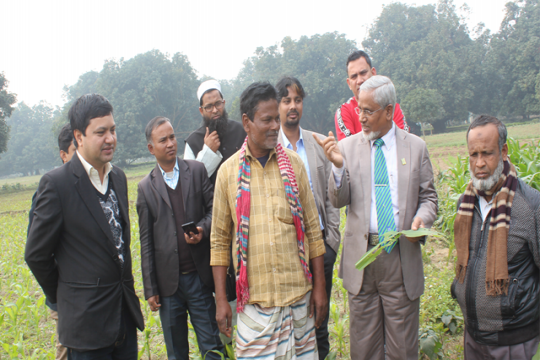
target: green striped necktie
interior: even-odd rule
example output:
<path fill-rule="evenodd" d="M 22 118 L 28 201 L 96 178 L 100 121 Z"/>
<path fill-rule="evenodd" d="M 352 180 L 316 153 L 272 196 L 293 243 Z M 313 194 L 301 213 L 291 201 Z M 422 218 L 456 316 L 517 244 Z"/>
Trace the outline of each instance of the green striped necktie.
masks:
<path fill-rule="evenodd" d="M 396 231 L 393 210 L 392 199 L 390 189 L 389 178 L 384 154 L 381 147 L 384 145 L 384 141 L 380 138 L 374 141 L 376 147 L 375 160 L 374 182 L 375 186 L 375 194 L 377 217 L 377 221 L 379 238 L 379 242 L 385 241 L 381 235 L 388 231 Z M 384 247 L 389 254 L 395 244 L 395 243 L 393 245 Z"/>

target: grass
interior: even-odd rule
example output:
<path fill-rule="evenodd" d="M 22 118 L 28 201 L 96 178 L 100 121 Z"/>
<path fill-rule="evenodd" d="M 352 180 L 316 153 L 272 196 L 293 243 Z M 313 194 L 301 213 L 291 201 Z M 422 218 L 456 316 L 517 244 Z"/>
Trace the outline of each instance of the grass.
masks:
<path fill-rule="evenodd" d="M 0 289 L 0 359 L 54 359 L 55 323 L 49 317 L 42 292 L 24 261 L 24 251 L 31 198 L 37 186 L 38 177 L 28 177 L 15 179 L 3 179 L 0 186 L 22 184 L 20 191 L 0 191 Z M 447 239 L 429 240 L 423 250 L 425 278 L 425 291 L 421 298 L 420 327 L 421 344 L 435 344 L 440 355 L 435 354 L 430 358 L 462 359 L 463 324 L 459 307 L 450 296 L 449 288 L 454 277 L 453 266 L 453 257 L 448 255 L 452 248 L 452 235 L 447 228 L 448 220 L 454 210 L 454 201 L 448 198 L 448 184 L 439 183 L 440 218 L 438 227 L 447 233 Z M 141 272 L 138 222 L 135 204 L 138 183 L 156 164 L 148 163 L 127 168 L 132 241 L 131 247 L 136 291 L 141 300 L 141 305 L 147 326 L 144 332 L 139 333 L 139 356 L 144 359 L 167 359 L 159 316 L 151 312 L 144 298 Z M 334 272 L 333 290 L 330 306 L 330 319 L 329 323 L 331 350 L 331 358 L 348 359 L 350 346 L 347 293 L 337 275 L 337 269 L 341 253 L 340 249 Z M 425 136 L 433 162 L 440 172 L 453 164 L 450 160 L 458 154 L 466 154 L 465 132 L 442 135 Z M 510 136 L 524 141 L 540 135 L 540 123 L 529 125 L 521 125 L 509 127 Z M 191 328 L 190 339 L 191 359 L 200 359 L 194 333 Z M 342 233 L 345 222 L 345 215 L 342 208 L 341 225 Z M 436 175 L 443 182 L 444 177 Z M 421 356 L 427 359 L 424 351 Z"/>

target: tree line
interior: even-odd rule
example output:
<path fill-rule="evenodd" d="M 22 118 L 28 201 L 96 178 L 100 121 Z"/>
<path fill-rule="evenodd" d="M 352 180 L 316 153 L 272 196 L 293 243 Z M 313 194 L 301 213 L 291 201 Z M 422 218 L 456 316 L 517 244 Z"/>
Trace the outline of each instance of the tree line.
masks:
<path fill-rule="evenodd" d="M 506 4 L 504 18 L 497 33 L 491 33 L 482 23 L 471 30 L 466 25 L 467 7 L 457 10 L 452 0 L 440 0 L 437 4 L 420 6 L 393 3 L 385 6 L 361 45 L 337 32 L 304 36 L 296 40 L 286 36 L 279 45 L 257 48 L 253 56 L 245 60 L 242 68 L 234 79 L 220 80 L 231 120 L 240 120 L 239 98 L 242 91 L 253 81 L 268 81 L 275 84 L 281 76 L 290 75 L 299 78 L 307 93 L 302 122 L 304 128 L 323 133 L 334 129 L 334 111 L 352 95 L 345 82 L 347 75 L 346 58 L 354 50 L 362 48 L 370 54 L 378 74 L 389 76 L 395 84 L 400 103 L 409 122 L 432 123 L 435 132 L 443 132 L 449 123 L 466 121 L 470 114 L 487 113 L 502 117 L 529 117 L 540 113 L 540 0 L 516 0 Z M 101 71 L 90 71 L 81 75 L 76 83 L 64 88 L 66 103 L 59 109 L 43 103 L 30 107 L 21 102 L 14 108 L 15 96 L 6 90 L 7 82 L 0 72 L 0 154 L 0 175 L 16 172 L 29 173 L 59 165 L 55 137 L 62 125 L 67 122 L 67 111 L 75 99 L 86 93 L 97 92 L 107 97 L 114 106 L 114 115 L 118 130 L 118 146 L 114 161 L 122 166 L 148 155 L 144 138 L 144 128 L 149 120 L 158 114 L 170 118 L 180 141 L 202 124 L 196 94 L 198 85 L 209 77 L 199 77 L 186 56 L 180 53 L 170 56 L 155 49 L 126 60 L 106 60 Z"/>

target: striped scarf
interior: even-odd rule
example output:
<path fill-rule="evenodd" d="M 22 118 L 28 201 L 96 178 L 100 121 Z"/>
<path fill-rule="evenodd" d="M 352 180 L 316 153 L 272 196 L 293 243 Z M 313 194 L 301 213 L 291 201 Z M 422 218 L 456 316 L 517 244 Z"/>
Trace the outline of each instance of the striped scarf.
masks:
<path fill-rule="evenodd" d="M 237 306 L 237 312 L 242 312 L 249 299 L 249 288 L 247 272 L 247 255 L 249 232 L 250 208 L 250 191 L 251 161 L 246 155 L 247 141 L 247 137 L 239 153 L 239 169 L 237 181 L 237 193 L 236 206 L 237 228 L 236 238 L 238 263 L 236 276 Z M 277 156 L 278 165 L 284 185 L 286 196 L 293 218 L 297 236 L 298 250 L 298 254 L 306 277 L 311 282 L 312 276 L 310 272 L 308 263 L 305 255 L 303 210 L 300 202 L 298 188 L 294 171 L 287 155 L 279 142 L 275 148 Z"/>
<path fill-rule="evenodd" d="M 504 161 L 504 170 L 499 180 L 492 191 L 485 192 L 476 190 L 471 181 L 468 185 L 457 213 L 454 226 L 454 236 L 458 259 L 456 269 L 456 276 L 461 284 L 464 281 L 469 258 L 469 246 L 474 208 L 476 196 L 490 196 L 495 194 L 490 214 L 491 218 L 489 226 L 487 249 L 486 278 L 486 294 L 492 296 L 507 294 L 509 282 L 507 256 L 507 241 L 512 203 L 518 181 L 515 168 L 509 161 Z"/>

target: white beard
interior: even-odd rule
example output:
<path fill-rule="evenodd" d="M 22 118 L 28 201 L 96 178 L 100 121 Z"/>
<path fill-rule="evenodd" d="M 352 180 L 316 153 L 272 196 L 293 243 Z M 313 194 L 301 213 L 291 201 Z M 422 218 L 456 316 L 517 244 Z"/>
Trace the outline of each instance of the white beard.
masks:
<path fill-rule="evenodd" d="M 493 174 L 486 179 L 479 179 L 474 176 L 472 172 L 470 166 L 469 162 L 469 170 L 472 182 L 474 187 L 477 191 L 481 191 L 485 192 L 491 190 L 497 183 L 503 172 L 504 168 L 504 163 L 501 156 L 499 163 Z"/>
<path fill-rule="evenodd" d="M 380 131 L 376 132 L 374 132 L 366 133 L 363 129 L 362 131 L 363 135 L 366 140 L 369 141 L 378 139 L 381 133 Z"/>

